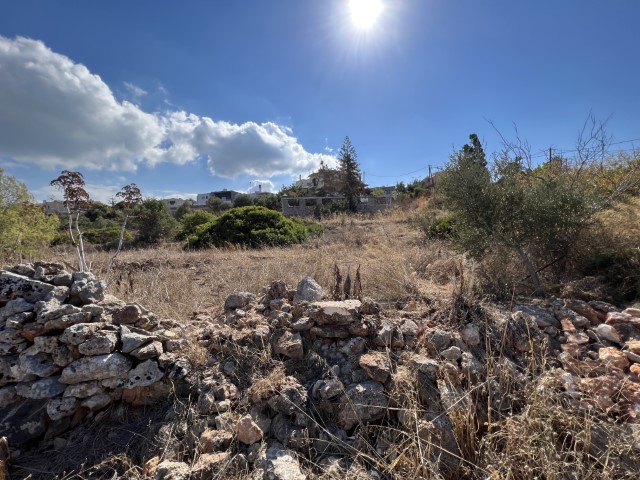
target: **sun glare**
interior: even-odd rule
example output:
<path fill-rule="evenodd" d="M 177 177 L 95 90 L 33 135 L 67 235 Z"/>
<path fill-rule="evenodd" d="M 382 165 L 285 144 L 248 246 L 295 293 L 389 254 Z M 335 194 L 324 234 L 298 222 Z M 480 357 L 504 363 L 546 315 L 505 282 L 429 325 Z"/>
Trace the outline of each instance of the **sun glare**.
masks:
<path fill-rule="evenodd" d="M 357 28 L 366 30 L 372 27 L 383 10 L 383 5 L 381 0 L 349 0 L 349 7 L 352 21 Z"/>

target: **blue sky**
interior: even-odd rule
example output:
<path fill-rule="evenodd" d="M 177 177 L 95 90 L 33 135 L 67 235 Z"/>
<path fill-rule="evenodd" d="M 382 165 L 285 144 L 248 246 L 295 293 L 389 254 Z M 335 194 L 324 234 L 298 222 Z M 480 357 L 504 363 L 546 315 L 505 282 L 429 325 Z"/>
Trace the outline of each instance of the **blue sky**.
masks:
<path fill-rule="evenodd" d="M 26 182 L 40 200 L 57 194 L 46 186 L 63 168 L 83 171 L 92 195 L 105 201 L 123 185 L 136 181 L 146 196 L 186 195 L 226 188 L 246 191 L 256 180 L 275 189 L 331 160 L 347 134 L 352 139 L 367 183 L 374 186 L 425 176 L 428 164 L 437 170 L 475 131 L 490 151 L 500 150 L 500 141 L 490 121 L 508 138 L 514 138 L 514 123 L 535 154 L 553 146 L 558 152 L 571 150 L 588 114 L 605 121 L 614 141 L 640 139 L 640 29 L 640 3 L 636 0 L 381 0 L 384 10 L 369 30 L 358 29 L 352 21 L 347 0 L 129 1 L 22 0 L 4 3 L 0 17 L 0 168 Z M 616 148 L 631 149 L 640 142 L 619 143 Z"/>

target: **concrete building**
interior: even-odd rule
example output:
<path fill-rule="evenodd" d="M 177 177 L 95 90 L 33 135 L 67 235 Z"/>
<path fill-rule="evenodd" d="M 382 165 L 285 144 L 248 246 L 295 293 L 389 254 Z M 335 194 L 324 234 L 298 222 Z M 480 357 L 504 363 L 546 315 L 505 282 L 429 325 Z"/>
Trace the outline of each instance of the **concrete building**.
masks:
<path fill-rule="evenodd" d="M 285 216 L 296 216 L 301 217 L 312 216 L 316 213 L 318 209 L 337 201 L 345 201 L 344 195 L 333 195 L 331 196 L 325 196 L 290 197 L 284 196 L 281 201 L 282 211 Z M 394 201 L 393 197 L 389 195 L 360 195 L 357 209 L 358 213 L 374 213 L 392 208 Z"/>
<path fill-rule="evenodd" d="M 167 199 L 161 199 L 162 202 L 166 204 L 171 211 L 175 210 L 185 203 L 187 200 L 180 198 L 169 198 Z"/>
<path fill-rule="evenodd" d="M 210 199 L 216 197 L 223 201 L 231 203 L 237 196 L 241 194 L 240 192 L 225 189 L 221 191 L 197 194 L 196 205 L 199 206 L 206 206 Z"/>
<path fill-rule="evenodd" d="M 64 204 L 64 201 L 56 200 L 50 201 L 44 201 L 42 205 L 46 214 L 67 214 L 67 209 Z"/>

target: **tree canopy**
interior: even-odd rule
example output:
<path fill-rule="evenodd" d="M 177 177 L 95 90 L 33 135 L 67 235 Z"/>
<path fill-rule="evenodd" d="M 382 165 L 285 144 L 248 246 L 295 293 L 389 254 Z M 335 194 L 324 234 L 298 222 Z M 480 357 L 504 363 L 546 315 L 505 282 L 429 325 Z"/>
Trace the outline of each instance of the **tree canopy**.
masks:
<path fill-rule="evenodd" d="M 342 145 L 339 151 L 338 158 L 340 170 L 344 178 L 344 183 L 342 192 L 345 196 L 349 211 L 356 212 L 358 206 L 359 196 L 364 190 L 365 184 L 362 182 L 360 168 L 357 159 L 357 154 L 348 136 L 346 136 Z"/>

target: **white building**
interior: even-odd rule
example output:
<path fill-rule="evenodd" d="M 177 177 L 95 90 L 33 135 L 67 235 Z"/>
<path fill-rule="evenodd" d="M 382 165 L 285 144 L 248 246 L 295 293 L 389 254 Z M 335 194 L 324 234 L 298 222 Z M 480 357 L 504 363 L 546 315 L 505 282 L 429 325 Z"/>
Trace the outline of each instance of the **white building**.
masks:
<path fill-rule="evenodd" d="M 175 210 L 181 206 L 186 202 L 186 200 L 181 198 L 170 198 L 166 199 L 161 199 L 162 202 L 166 204 L 171 211 Z"/>

